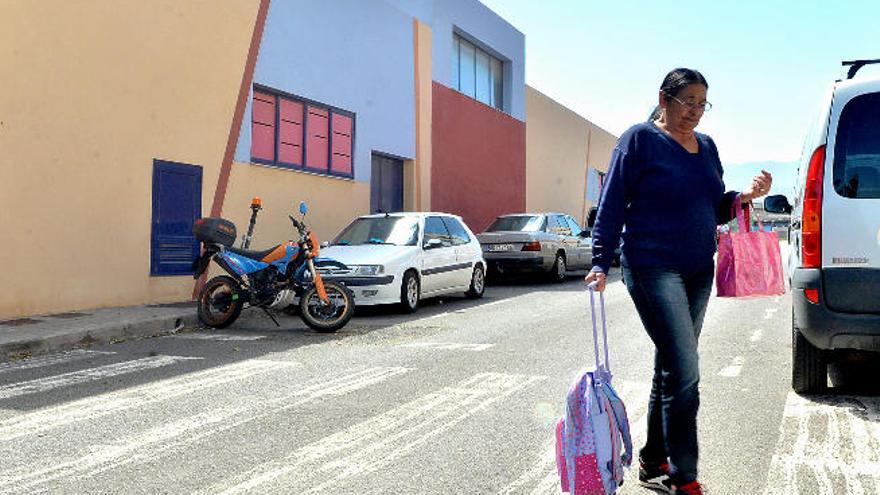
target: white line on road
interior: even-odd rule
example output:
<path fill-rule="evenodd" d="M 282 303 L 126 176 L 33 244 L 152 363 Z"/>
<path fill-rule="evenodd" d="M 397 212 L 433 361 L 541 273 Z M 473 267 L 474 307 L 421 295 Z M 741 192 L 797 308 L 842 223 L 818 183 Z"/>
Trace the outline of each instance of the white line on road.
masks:
<path fill-rule="evenodd" d="M 266 493 L 332 493 L 339 483 L 354 476 L 372 473 L 392 464 L 418 447 L 426 444 L 459 423 L 490 407 L 505 398 L 545 378 L 540 376 L 481 373 L 458 384 L 427 395 L 298 449 L 283 459 L 269 463 L 207 489 L 207 493 L 236 493 L 243 492 Z"/>
<path fill-rule="evenodd" d="M 751 343 L 752 342 L 756 342 L 762 339 L 763 329 L 758 329 L 753 332 L 753 333 L 750 338 Z"/>
<path fill-rule="evenodd" d="M 424 348 L 438 350 L 463 350 L 479 352 L 490 348 L 495 344 L 477 344 L 455 343 L 433 342 L 417 342 L 413 343 L 401 344 L 402 347 Z"/>
<path fill-rule="evenodd" d="M 59 354 L 13 362 L 0 364 L 0 374 L 41 367 L 45 367 L 77 361 L 104 355 L 112 355 L 116 353 L 112 352 L 98 351 L 78 349 Z"/>
<path fill-rule="evenodd" d="M 144 462 L 154 459 L 163 453 L 194 442 L 207 437 L 314 401 L 327 396 L 339 396 L 368 387 L 409 371 L 405 368 L 372 368 L 342 375 L 330 380 L 324 379 L 284 397 L 270 400 L 259 399 L 237 407 L 212 408 L 174 422 L 149 429 L 126 438 L 116 439 L 108 444 L 95 446 L 84 456 L 64 461 L 53 459 L 42 466 L 30 466 L 21 472 L 0 474 L 0 493 L 16 493 L 35 490 L 42 485 L 61 479 L 76 477 L 88 477 L 135 462 Z"/>
<path fill-rule="evenodd" d="M 727 366 L 720 371 L 718 375 L 725 377 L 732 378 L 738 377 L 740 375 L 744 362 L 744 358 L 741 356 L 736 356 L 733 360 L 732 364 Z"/>
<path fill-rule="evenodd" d="M 176 334 L 171 337 L 176 338 L 198 340 L 225 341 L 253 341 L 267 338 L 263 335 L 237 335 L 213 333 L 184 333 L 182 334 Z"/>
<path fill-rule="evenodd" d="M 799 495 L 801 488 L 820 495 L 877 493 L 880 486 L 880 426 L 877 411 L 880 411 L 880 397 L 851 397 L 843 398 L 819 397 L 817 403 L 791 392 L 787 397 L 779 438 L 768 473 L 764 495 Z"/>
<path fill-rule="evenodd" d="M 27 381 L 0 387 L 0 399 L 6 399 L 35 393 L 44 392 L 57 388 L 99 380 L 115 376 L 168 366 L 183 361 L 204 359 L 200 357 L 166 356 L 152 356 L 146 358 L 107 365 L 90 369 L 67 373 L 60 375 Z"/>
<path fill-rule="evenodd" d="M 193 394 L 203 389 L 246 379 L 259 374 L 296 365 L 298 363 L 263 360 L 249 360 L 242 362 L 213 368 L 126 389 L 86 398 L 65 404 L 31 412 L 0 421 L 0 443 L 7 442 L 20 437 L 37 434 L 73 423 L 91 420 L 102 416 L 119 414 L 129 409 L 145 407 L 149 405 Z"/>

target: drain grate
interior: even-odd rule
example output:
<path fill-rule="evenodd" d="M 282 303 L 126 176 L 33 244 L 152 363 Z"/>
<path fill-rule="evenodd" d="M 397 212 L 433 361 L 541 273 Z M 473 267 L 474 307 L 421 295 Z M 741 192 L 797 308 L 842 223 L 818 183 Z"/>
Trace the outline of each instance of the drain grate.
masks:
<path fill-rule="evenodd" d="M 28 318 L 21 318 L 19 319 L 0 321 L 0 326 L 8 326 L 15 327 L 41 323 L 41 320 L 39 320 Z"/>

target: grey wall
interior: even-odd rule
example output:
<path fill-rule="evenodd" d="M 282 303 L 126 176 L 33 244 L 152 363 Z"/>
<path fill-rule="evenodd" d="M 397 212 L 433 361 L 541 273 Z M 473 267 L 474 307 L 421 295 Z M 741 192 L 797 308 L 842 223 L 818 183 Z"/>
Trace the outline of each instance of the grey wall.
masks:
<path fill-rule="evenodd" d="M 390 4 L 431 26 L 433 35 L 432 44 L 433 79 L 451 88 L 453 32 L 458 31 L 492 54 L 505 61 L 505 82 L 504 93 L 505 111 L 517 119 L 525 121 L 525 36 L 502 18 L 477 0 L 385 0 Z"/>
<path fill-rule="evenodd" d="M 354 163 L 355 180 L 369 182 L 372 150 L 411 159 L 415 156 L 415 109 L 412 16 L 382 0 L 272 0 L 255 69 L 254 82 L 282 91 L 354 112 L 356 116 Z M 252 98 L 249 97 L 235 156 L 236 161 L 250 162 Z"/>

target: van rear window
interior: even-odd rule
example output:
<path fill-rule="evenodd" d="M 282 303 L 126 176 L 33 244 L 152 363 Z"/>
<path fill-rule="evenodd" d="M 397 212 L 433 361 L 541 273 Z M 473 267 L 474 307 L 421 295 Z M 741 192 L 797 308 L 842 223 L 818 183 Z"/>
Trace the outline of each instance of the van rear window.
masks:
<path fill-rule="evenodd" d="M 839 122 L 834 154 L 833 175 L 834 188 L 842 197 L 862 199 L 880 198 L 880 93 L 871 93 L 853 98 L 844 108 Z"/>

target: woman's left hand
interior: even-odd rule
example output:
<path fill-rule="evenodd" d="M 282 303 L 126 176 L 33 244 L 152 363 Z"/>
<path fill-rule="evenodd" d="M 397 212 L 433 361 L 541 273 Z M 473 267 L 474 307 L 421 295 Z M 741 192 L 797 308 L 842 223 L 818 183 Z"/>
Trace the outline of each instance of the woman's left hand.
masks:
<path fill-rule="evenodd" d="M 760 174 L 754 177 L 749 188 L 741 193 L 742 202 L 745 203 L 765 195 L 769 192 L 772 185 L 772 175 L 763 169 Z"/>

